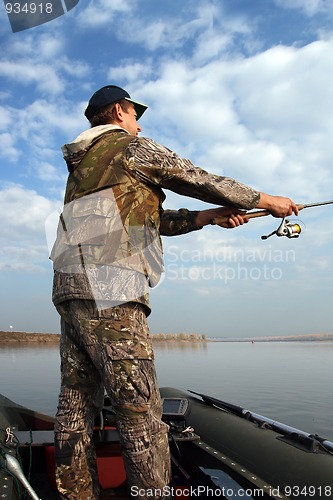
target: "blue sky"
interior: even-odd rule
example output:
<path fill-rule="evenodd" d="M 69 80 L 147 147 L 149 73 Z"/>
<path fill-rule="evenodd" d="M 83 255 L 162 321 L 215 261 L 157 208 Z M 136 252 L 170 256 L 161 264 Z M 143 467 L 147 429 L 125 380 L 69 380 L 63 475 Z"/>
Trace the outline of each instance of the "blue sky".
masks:
<path fill-rule="evenodd" d="M 1 54 L 0 59 L 0 149 L 1 163 L 0 208 L 1 212 L 0 255 L 0 330 L 59 332 L 58 316 L 51 302 L 52 271 L 45 235 L 45 220 L 61 206 L 67 174 L 60 148 L 89 126 L 83 114 L 88 99 L 95 90 L 109 83 L 125 87 L 133 98 L 148 104 L 149 109 L 140 121 L 145 134 L 213 173 L 233 177 L 266 193 L 289 196 L 299 204 L 333 199 L 332 157 L 333 153 L 333 8 L 331 0 L 193 0 L 93 0 L 81 0 L 70 12 L 48 23 L 13 34 L 4 6 L 0 5 Z M 246 227 L 228 231 L 213 226 L 185 236 L 164 239 L 166 274 L 164 282 L 150 294 L 153 310 L 150 320 L 151 332 L 204 333 L 209 336 L 238 337 L 332 332 L 332 206 L 303 210 L 299 217 L 304 231 L 297 240 L 273 237 L 264 242 L 259 237 L 276 229 L 280 221 L 271 217 L 250 222 Z M 208 205 L 168 192 L 165 207 L 199 209 Z"/>

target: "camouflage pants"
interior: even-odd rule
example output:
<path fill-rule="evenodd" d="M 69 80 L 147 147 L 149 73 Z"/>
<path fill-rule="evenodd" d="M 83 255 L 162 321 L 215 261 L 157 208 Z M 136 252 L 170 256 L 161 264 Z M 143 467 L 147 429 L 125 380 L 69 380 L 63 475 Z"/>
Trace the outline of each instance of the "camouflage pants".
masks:
<path fill-rule="evenodd" d="M 91 440 L 94 418 L 100 412 L 103 400 L 104 387 L 113 404 L 116 415 L 117 428 L 120 436 L 129 487 L 135 487 L 135 491 L 151 491 L 138 497 L 152 499 L 151 490 L 162 489 L 170 482 L 170 465 L 167 435 L 168 426 L 161 421 L 161 402 L 158 390 L 152 350 L 144 308 L 139 304 L 126 304 L 98 311 L 93 301 L 70 300 L 56 307 L 61 315 L 62 330 L 60 351 L 61 357 L 61 387 L 55 427 L 56 475 L 58 490 L 62 499 L 71 500 L 94 500 L 99 498 L 99 484 L 97 475 L 95 450 Z"/>

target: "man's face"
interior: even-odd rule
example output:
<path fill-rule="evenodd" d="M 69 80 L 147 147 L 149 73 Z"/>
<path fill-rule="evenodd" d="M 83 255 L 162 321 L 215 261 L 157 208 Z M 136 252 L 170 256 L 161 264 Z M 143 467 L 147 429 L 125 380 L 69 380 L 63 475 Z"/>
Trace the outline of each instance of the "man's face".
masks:
<path fill-rule="evenodd" d="M 130 103 L 127 110 L 128 111 L 123 113 L 123 123 L 122 125 L 124 129 L 128 131 L 131 135 L 135 135 L 137 136 L 142 130 L 136 119 L 136 112 L 133 104 L 131 103 Z"/>

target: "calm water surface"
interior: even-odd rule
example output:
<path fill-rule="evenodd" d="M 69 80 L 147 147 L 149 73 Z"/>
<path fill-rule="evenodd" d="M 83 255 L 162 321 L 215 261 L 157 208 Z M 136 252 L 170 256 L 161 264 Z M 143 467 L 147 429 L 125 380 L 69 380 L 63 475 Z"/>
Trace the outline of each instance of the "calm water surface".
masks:
<path fill-rule="evenodd" d="M 333 442 L 333 392 L 332 388 L 333 372 L 333 342 L 283 342 L 261 343 L 232 343 L 209 342 L 205 343 L 155 343 L 156 366 L 160 386 L 171 386 L 185 390 L 189 389 L 214 396 L 311 433 L 317 433 Z M 59 357 L 58 346 L 0 347 L 0 392 L 14 401 L 51 415 L 55 413 L 59 388 Z"/>

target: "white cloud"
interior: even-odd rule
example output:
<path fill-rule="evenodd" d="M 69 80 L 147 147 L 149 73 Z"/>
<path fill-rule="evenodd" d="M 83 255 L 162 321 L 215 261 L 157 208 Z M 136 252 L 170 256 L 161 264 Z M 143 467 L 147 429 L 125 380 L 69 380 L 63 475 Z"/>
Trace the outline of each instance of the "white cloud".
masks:
<path fill-rule="evenodd" d="M 20 37 L 14 37 L 3 44 L 3 48 L 0 60 L 0 75 L 4 79 L 8 79 L 12 84 L 27 87 L 32 86 L 44 97 L 46 96 L 52 98 L 58 96 L 64 92 L 68 83 L 68 75 L 77 80 L 84 78 L 89 72 L 89 65 L 83 60 L 69 59 L 64 53 L 67 37 L 57 36 L 57 31 L 51 32 L 36 34 L 25 33 Z"/>
<path fill-rule="evenodd" d="M 201 22 L 198 22 L 197 31 L 194 41 L 193 60 L 198 65 L 215 59 L 221 56 L 225 59 L 233 57 L 246 47 L 249 52 L 258 44 L 254 40 L 254 34 L 257 21 L 253 17 L 251 21 L 241 14 L 231 16 L 227 14 L 223 8 L 223 2 L 217 9 L 217 5 L 208 4 L 199 6 L 197 10 L 197 15 Z"/>
<path fill-rule="evenodd" d="M 332 127 L 333 119 L 327 112 L 327 102 L 331 102 L 333 95 L 333 89 L 328 83 L 333 75 L 333 62 L 330 56 L 333 46 L 333 38 L 325 41 L 318 41 L 301 48 L 277 46 L 249 59 L 231 64 L 229 70 L 229 83 L 234 90 L 238 111 L 243 121 L 250 124 L 262 138 L 273 131 L 277 133 L 276 140 L 283 141 L 293 139 L 308 132 L 313 133 L 316 128 L 325 129 Z"/>
<path fill-rule="evenodd" d="M 67 176 L 59 174 L 59 169 L 57 168 L 53 165 L 49 163 L 45 162 L 38 162 L 37 166 L 36 167 L 37 175 L 39 179 L 49 182 L 51 181 L 55 181 L 59 182 L 59 180 L 61 180 L 63 184 L 64 185 L 65 185 L 66 179 Z M 64 167 L 64 171 L 65 173 L 65 169 Z"/>
<path fill-rule="evenodd" d="M 187 41 L 193 37 L 205 20 L 198 19 L 187 21 L 185 15 L 174 16 L 170 17 L 169 15 L 161 16 L 152 18 L 132 9 L 121 21 L 121 30 L 117 24 L 114 32 L 121 41 L 141 46 L 152 52 L 160 48 L 175 48 L 180 47 Z"/>
<path fill-rule="evenodd" d="M 59 98 L 57 103 L 50 102 L 46 100 L 36 100 L 22 109 L 6 106 L 2 106 L 3 114 L 6 118 L 2 127 L 4 131 L 2 135 L 2 140 L 8 149 L 1 149 L 3 156 L 8 159 L 17 160 L 19 156 L 24 150 L 28 150 L 27 159 L 24 165 L 25 169 L 36 163 L 41 165 L 47 160 L 55 169 L 55 165 L 60 159 L 62 164 L 61 143 L 58 135 L 59 133 L 68 140 L 78 134 L 83 128 L 87 128 L 87 122 L 83 115 L 84 104 L 80 103 L 69 103 Z"/>
<path fill-rule="evenodd" d="M 36 246 L 31 245 L 27 247 L 17 246 L 5 246 L 0 249 L 0 272 L 34 273 L 45 273 L 45 264 L 47 261 L 47 251 L 44 245 Z"/>
<path fill-rule="evenodd" d="M 21 238 L 25 235 L 29 235 L 33 234 L 40 236 L 40 231 L 43 230 L 45 218 L 55 209 L 59 202 L 49 200 L 35 191 L 27 189 L 20 185 L 13 184 L 6 187 L 0 191 L 0 211 L 2 215 L 2 232 L 1 236 L 7 238 L 14 235 Z"/>
<path fill-rule="evenodd" d="M 11 80 L 15 81 L 16 84 L 19 83 L 25 86 L 31 84 L 36 85 L 36 88 L 43 92 L 47 91 L 47 93 L 56 94 L 63 92 L 64 86 L 62 81 L 52 66 L 41 64 L 32 64 L 24 59 L 20 60 L 16 59 L 15 61 L 5 60 L 0 61 L 0 75 Z"/>
<path fill-rule="evenodd" d="M 13 135 L 8 133 L 2 133 L 4 134 L 0 134 L 0 157 L 5 158 L 11 162 L 13 162 L 17 161 L 21 154 L 20 150 L 19 149 L 15 147 L 15 139 Z"/>
<path fill-rule="evenodd" d="M 128 82 L 132 82 L 146 80 L 154 73 L 153 67 L 154 63 L 151 59 L 147 59 L 145 62 L 127 61 L 122 61 L 121 67 L 112 67 L 108 69 L 107 76 L 107 80 L 116 82 L 122 80 Z"/>
<path fill-rule="evenodd" d="M 292 2 L 288 0 L 274 0 L 275 4 L 279 6 L 287 9 L 291 9 L 302 10 L 306 15 L 311 16 L 315 15 L 315 14 L 323 12 L 332 11 L 332 2 L 329 0 L 293 0 Z"/>
<path fill-rule="evenodd" d="M 51 27 L 51 30 L 47 33 L 42 33 L 38 36 L 33 32 L 26 32 L 18 37 L 9 37 L 5 53 L 12 58 L 22 57 L 23 58 L 35 58 L 40 61 L 48 61 L 53 58 L 62 54 L 64 47 L 65 40 L 64 37 L 56 36 Z"/>
<path fill-rule="evenodd" d="M 63 37 L 56 36 L 52 33 L 43 33 L 39 36 L 30 32 L 20 37 L 13 37 L 4 44 L 0 64 L 0 75 L 15 83 L 24 86 L 34 85 L 36 89 L 46 95 L 51 95 L 58 94 L 64 91 L 64 81 L 59 68 L 59 62 L 67 59 L 63 55 L 64 45 L 65 41 Z"/>
<path fill-rule="evenodd" d="M 5 106 L 1 106 L 0 109 L 0 129 L 3 130 L 4 130 L 11 124 L 12 118 L 10 109 L 6 108 Z"/>
<path fill-rule="evenodd" d="M 240 38 L 242 38 L 241 45 L 247 40 L 246 45 L 249 47 L 253 45 L 253 31 L 257 21 L 252 18 L 250 23 L 243 15 L 230 16 L 225 12 L 222 1 L 220 4 L 202 2 L 191 5 L 191 9 L 181 8 L 176 16 L 162 11 L 159 16 L 150 16 L 133 9 L 124 18 L 124 22 L 121 29 L 117 29 L 112 32 L 123 42 L 139 45 L 152 52 L 158 49 L 166 48 L 175 50 L 174 57 L 179 59 L 179 53 L 190 52 L 197 63 L 211 60 L 228 50 L 239 52 Z"/>
<path fill-rule="evenodd" d="M 45 222 L 47 218 L 55 209 L 59 207 L 59 202 L 50 200 L 39 194 L 36 191 L 27 189 L 18 184 L 10 184 L 0 191 L 0 211 L 2 215 L 2 221 L 0 238 L 1 258 L 1 262 L 0 271 L 12 270 L 25 272 L 29 272 L 42 269 L 49 266 L 45 232 Z"/>
<path fill-rule="evenodd" d="M 116 27 L 113 24 L 114 20 L 117 28 L 118 19 L 115 19 L 115 16 L 121 14 L 128 14 L 135 10 L 135 0 L 113 0 L 111 3 L 110 0 L 92 0 L 84 10 L 81 10 L 76 18 L 78 25 L 85 28 L 89 27 L 93 28 L 97 28 L 108 25 L 111 31 Z M 121 22 L 124 22 L 123 18 Z"/>
<path fill-rule="evenodd" d="M 24 110 L 22 110 L 21 119 L 26 120 L 30 115 L 31 119 L 31 125 L 32 131 L 36 130 L 38 134 L 43 134 L 43 129 L 49 137 L 56 131 L 63 132 L 65 136 L 79 132 L 84 128 L 88 128 L 88 123 L 83 114 L 86 103 L 69 102 L 63 99 L 60 99 L 56 102 L 49 102 L 45 100 L 36 100 Z M 23 129 L 24 121 L 22 121 L 22 133 L 23 135 Z"/>
<path fill-rule="evenodd" d="M 59 59 L 58 66 L 60 70 L 63 70 L 66 74 L 79 80 L 85 78 L 89 74 L 90 68 L 86 62 L 82 61 L 75 61 L 65 58 L 67 57 L 63 57 Z"/>

